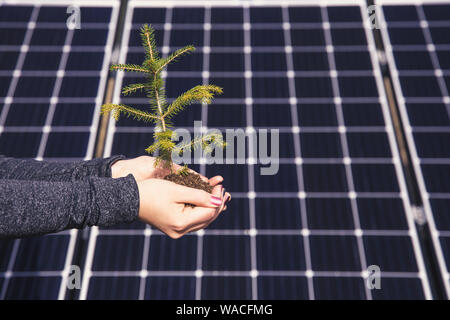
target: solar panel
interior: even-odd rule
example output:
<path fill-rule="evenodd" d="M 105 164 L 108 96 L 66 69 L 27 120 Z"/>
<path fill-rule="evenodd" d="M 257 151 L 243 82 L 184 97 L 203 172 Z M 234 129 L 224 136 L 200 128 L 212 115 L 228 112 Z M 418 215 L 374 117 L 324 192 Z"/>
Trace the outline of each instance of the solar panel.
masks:
<path fill-rule="evenodd" d="M 0 7 L 0 153 L 8 156 L 51 160 L 91 159 L 93 152 L 98 123 L 98 111 L 102 101 L 118 10 L 118 1 L 109 1 L 104 3 L 80 2 L 81 18 L 81 29 L 67 29 L 66 22 L 68 15 L 66 11 L 72 1 L 46 1 L 1 1 Z M 57 234 L 16 240 L 0 240 L 0 299 L 63 299 L 66 293 L 66 280 L 75 250 L 76 230 L 69 230 Z"/>
<path fill-rule="evenodd" d="M 449 254 L 450 236 L 450 221 L 448 217 L 448 208 L 450 204 L 450 151 L 449 147 L 450 105 L 449 89 L 450 85 L 450 40 L 448 36 L 450 7 L 449 3 L 429 3 L 421 2 L 403 5 L 388 1 L 378 1 L 383 7 L 381 18 L 387 55 L 394 85 L 399 97 L 399 106 L 412 156 L 415 171 L 424 203 L 424 209 L 431 232 L 447 296 L 450 297 L 450 258 Z"/>
<path fill-rule="evenodd" d="M 196 83 L 212 83 L 224 87 L 224 94 L 211 106 L 196 105 L 175 121 L 176 126 L 192 128 L 193 120 L 202 120 L 202 125 L 221 129 L 241 127 L 247 131 L 277 127 L 280 131 L 280 162 L 278 175 L 272 176 L 259 175 L 260 163 L 225 165 L 194 165 L 190 166 L 208 176 L 221 174 L 234 198 L 228 210 L 208 228 L 175 241 L 138 222 L 108 229 L 91 228 L 80 298 L 201 299 L 367 299 L 432 298 L 402 171 L 370 27 L 362 21 L 366 11 L 365 2 L 307 1 L 281 6 L 276 2 L 263 5 L 243 5 L 173 2 L 166 4 L 129 1 L 119 62 L 141 63 L 144 58 L 137 31 L 143 23 L 151 23 L 156 30 L 157 43 L 163 54 L 188 43 L 197 47 L 197 51 L 169 69 L 165 75 L 168 97 L 173 98 Z M 140 155 L 151 142 L 152 129 L 126 119 L 109 123 L 105 155 L 121 153 L 130 156 Z M 137 76 L 118 73 L 113 103 L 147 104 L 145 96 L 121 97 L 121 84 L 135 82 Z M 369 265 L 378 265 L 382 272 L 382 289 L 369 291 L 364 282 Z M 246 158 L 255 158 L 249 149 Z"/>

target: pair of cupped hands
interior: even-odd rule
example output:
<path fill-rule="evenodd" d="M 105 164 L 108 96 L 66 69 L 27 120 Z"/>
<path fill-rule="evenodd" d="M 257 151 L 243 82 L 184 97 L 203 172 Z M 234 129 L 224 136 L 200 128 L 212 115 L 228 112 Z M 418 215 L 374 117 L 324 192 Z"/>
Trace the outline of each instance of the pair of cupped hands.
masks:
<path fill-rule="evenodd" d="M 231 200 L 231 195 L 222 187 L 223 177 L 216 176 L 209 179 L 200 175 L 203 180 L 213 186 L 212 194 L 205 191 L 180 185 L 163 179 L 166 175 L 170 174 L 170 170 L 160 165 L 155 167 L 155 157 L 141 156 L 136 158 L 116 161 L 111 167 L 111 178 L 119 178 L 132 174 L 136 180 L 139 192 L 139 218 L 144 222 L 151 225 L 160 230 L 172 238 L 176 239 L 187 233 L 199 230 L 206 227 L 217 218 L 219 214 L 227 209 L 226 203 Z M 178 171 L 182 167 L 174 163 L 171 171 Z M 185 202 L 196 206 L 185 206 Z"/>

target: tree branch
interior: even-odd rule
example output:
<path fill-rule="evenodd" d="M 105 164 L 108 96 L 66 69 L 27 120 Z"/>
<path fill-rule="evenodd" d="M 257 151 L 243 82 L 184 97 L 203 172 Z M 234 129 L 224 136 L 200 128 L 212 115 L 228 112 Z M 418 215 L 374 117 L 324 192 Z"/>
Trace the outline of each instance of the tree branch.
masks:
<path fill-rule="evenodd" d="M 121 104 L 106 104 L 102 106 L 101 111 L 102 114 L 106 114 L 112 111 L 113 112 L 113 116 L 117 122 L 118 119 L 119 121 L 120 112 L 124 113 L 128 116 L 133 116 L 134 119 L 140 120 L 148 122 L 156 122 L 160 119 L 159 118 L 151 114 L 141 110 L 137 109 Z"/>

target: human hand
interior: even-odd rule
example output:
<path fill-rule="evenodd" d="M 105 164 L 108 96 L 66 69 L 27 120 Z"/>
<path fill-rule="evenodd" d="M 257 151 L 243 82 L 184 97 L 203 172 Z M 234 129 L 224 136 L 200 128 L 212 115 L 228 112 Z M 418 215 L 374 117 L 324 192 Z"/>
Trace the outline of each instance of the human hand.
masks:
<path fill-rule="evenodd" d="M 155 167 L 155 162 L 156 158 L 149 156 L 140 156 L 132 159 L 120 160 L 114 163 L 111 167 L 112 178 L 118 178 L 127 176 L 128 174 L 132 174 L 137 182 L 149 179 L 158 178 L 162 179 L 167 175 L 171 173 L 169 168 L 161 165 Z M 209 179 L 201 175 L 193 170 L 189 169 L 190 172 L 197 174 L 206 182 L 208 182 L 213 187 L 223 182 L 223 177 L 219 176 L 216 176 Z M 172 170 L 176 172 L 183 167 L 174 163 L 172 165 Z M 231 200 L 231 194 L 225 193 L 227 203 Z M 226 210 L 226 204 L 224 209 Z"/>
<path fill-rule="evenodd" d="M 118 178 L 127 176 L 128 174 L 132 174 L 136 181 L 140 181 L 148 179 L 157 178 L 163 178 L 167 175 L 171 173 L 170 169 L 162 165 L 155 167 L 155 162 L 156 158 L 149 156 L 140 156 L 132 159 L 120 160 L 114 163 L 111 167 L 111 174 L 112 178 Z M 183 167 L 174 163 L 172 165 L 172 170 L 177 171 Z M 206 177 L 199 175 L 206 182 L 210 181 Z M 193 173 L 199 174 L 194 171 L 189 170 Z"/>
<path fill-rule="evenodd" d="M 139 213 L 139 218 L 146 223 L 150 224 L 163 232 L 172 238 L 177 239 L 189 232 L 195 231 L 206 227 L 217 218 L 220 213 L 226 209 L 225 203 L 229 200 L 230 196 L 228 193 L 224 193 L 224 188 L 217 183 L 221 180 L 215 176 L 213 183 L 216 183 L 211 195 L 205 191 L 179 185 L 172 182 L 160 179 L 150 179 L 137 182 L 140 200 Z M 185 202 L 195 205 L 195 207 L 185 206 Z"/>

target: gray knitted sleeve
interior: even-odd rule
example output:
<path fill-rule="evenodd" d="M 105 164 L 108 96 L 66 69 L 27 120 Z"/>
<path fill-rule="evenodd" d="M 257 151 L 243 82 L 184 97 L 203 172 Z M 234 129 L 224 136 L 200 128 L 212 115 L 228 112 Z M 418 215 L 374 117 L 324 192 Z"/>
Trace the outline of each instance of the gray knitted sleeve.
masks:
<path fill-rule="evenodd" d="M 82 180 L 89 176 L 106 177 L 111 177 L 111 165 L 118 160 L 125 159 L 124 155 L 115 155 L 108 158 L 99 158 L 87 161 L 64 162 L 54 161 L 39 161 L 32 159 L 26 159 L 8 158 L 0 155 L 0 179 L 31 180 L 58 181 L 69 181 Z"/>
<path fill-rule="evenodd" d="M 139 194 L 136 181 L 131 174 L 125 177 L 116 179 L 110 178 L 110 165 L 123 156 L 80 162 L 63 164 L 6 158 L 0 159 L 0 237 L 21 237 L 56 232 L 71 228 L 83 228 L 87 226 L 109 226 L 123 222 L 130 222 L 138 218 L 139 200 Z"/>

